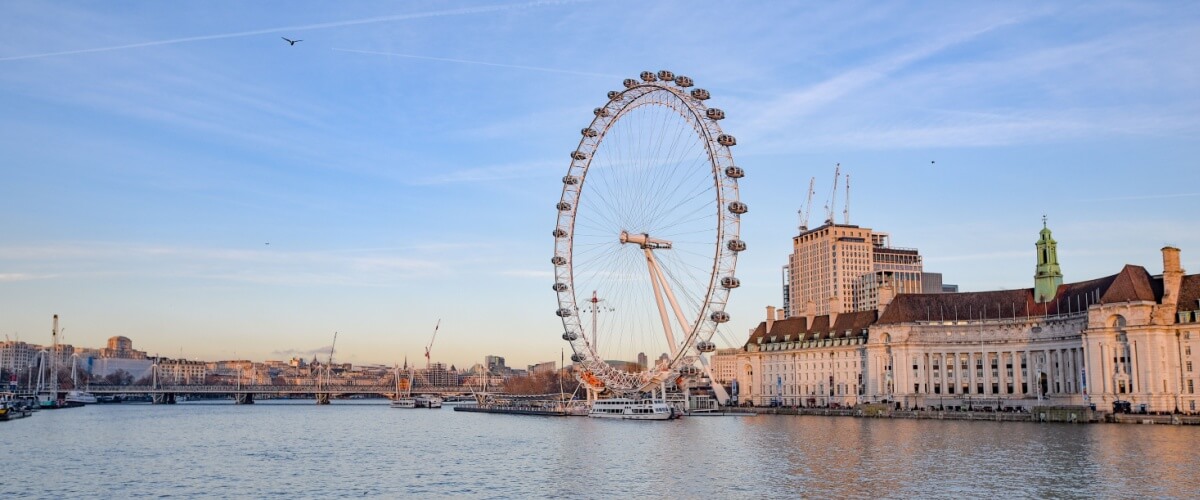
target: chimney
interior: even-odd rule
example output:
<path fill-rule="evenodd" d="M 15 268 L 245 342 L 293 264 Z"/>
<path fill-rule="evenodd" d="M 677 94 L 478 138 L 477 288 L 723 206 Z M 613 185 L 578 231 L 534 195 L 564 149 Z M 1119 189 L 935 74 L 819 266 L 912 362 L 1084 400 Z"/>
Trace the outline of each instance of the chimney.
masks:
<path fill-rule="evenodd" d="M 895 296 L 895 290 L 892 284 L 890 273 L 884 275 L 885 276 L 879 286 L 878 293 L 878 304 L 877 308 L 880 315 L 882 315 L 885 309 L 888 307 Z"/>
<path fill-rule="evenodd" d="M 785 311 L 782 309 L 778 309 L 776 312 L 776 320 L 784 320 L 785 318 Z"/>
<path fill-rule="evenodd" d="M 773 306 L 766 306 L 766 314 L 765 331 L 768 335 L 770 333 L 774 323 L 776 314 L 776 308 Z"/>
<path fill-rule="evenodd" d="M 839 296 L 831 296 L 829 300 L 829 324 L 831 331 L 838 315 L 841 311 L 842 302 Z"/>
<path fill-rule="evenodd" d="M 1160 324 L 1174 324 L 1184 271 L 1181 266 L 1180 255 L 1180 249 L 1170 246 L 1162 247 L 1163 263 L 1163 294 L 1161 303 L 1159 307 L 1161 311 L 1159 314 Z"/>

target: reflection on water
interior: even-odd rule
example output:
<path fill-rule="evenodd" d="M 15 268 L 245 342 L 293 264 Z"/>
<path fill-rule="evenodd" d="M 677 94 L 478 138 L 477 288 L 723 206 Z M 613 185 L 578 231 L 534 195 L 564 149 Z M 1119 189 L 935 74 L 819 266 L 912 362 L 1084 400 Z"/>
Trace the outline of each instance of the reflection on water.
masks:
<path fill-rule="evenodd" d="M 1200 448 L 1200 427 L 1048 424 L 876 419 L 804 416 L 694 417 L 672 422 L 641 422 L 460 413 L 449 410 L 398 410 L 382 404 L 336 404 L 321 408 L 309 402 L 263 402 L 248 406 L 188 403 L 171 406 L 115 405 L 42 412 L 28 419 L 0 424 L 1 490 L 36 497 L 201 495 L 231 497 L 298 496 L 614 497 L 635 495 L 657 497 L 955 497 L 995 495 L 1026 497 L 1195 497 Z"/>

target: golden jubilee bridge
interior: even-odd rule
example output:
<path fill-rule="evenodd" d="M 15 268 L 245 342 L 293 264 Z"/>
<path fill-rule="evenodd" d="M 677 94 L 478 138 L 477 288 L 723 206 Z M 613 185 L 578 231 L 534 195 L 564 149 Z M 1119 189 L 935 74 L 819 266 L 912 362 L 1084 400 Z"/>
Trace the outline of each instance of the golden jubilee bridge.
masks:
<path fill-rule="evenodd" d="M 173 404 L 181 397 L 195 396 L 208 398 L 222 396 L 230 397 L 240 404 L 251 404 L 258 398 L 314 398 L 317 404 L 328 404 L 330 399 L 354 396 L 378 396 L 393 399 L 399 394 L 450 396 L 471 394 L 474 390 L 468 386 L 443 386 L 416 384 L 410 390 L 403 384 L 353 384 L 316 381 L 311 384 L 286 385 L 270 384 L 232 384 L 210 385 L 158 383 L 143 385 L 107 386 L 91 386 L 87 391 L 96 396 L 149 396 L 154 404 Z"/>

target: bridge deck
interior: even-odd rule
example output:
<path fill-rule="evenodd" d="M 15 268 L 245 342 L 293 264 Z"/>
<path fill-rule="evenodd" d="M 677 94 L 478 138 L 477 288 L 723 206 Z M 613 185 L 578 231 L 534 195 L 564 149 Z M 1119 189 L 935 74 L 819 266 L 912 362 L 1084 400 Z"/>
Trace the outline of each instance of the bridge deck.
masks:
<path fill-rule="evenodd" d="M 173 385 L 143 386 L 132 385 L 130 386 L 105 386 L 88 388 L 88 392 L 97 395 L 138 394 L 236 394 L 281 395 L 344 394 L 375 394 L 392 396 L 398 392 L 395 386 L 387 385 L 341 385 L 319 386 L 247 385 Z M 450 395 L 469 394 L 473 392 L 470 388 L 458 387 L 417 387 L 410 391 L 414 394 L 435 394 Z"/>

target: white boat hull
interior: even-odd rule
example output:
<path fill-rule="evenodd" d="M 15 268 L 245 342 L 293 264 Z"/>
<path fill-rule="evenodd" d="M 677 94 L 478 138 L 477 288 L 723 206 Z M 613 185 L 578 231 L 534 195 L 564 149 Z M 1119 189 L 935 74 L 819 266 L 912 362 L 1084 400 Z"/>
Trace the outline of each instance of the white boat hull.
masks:
<path fill-rule="evenodd" d="M 668 420 L 678 417 L 672 407 L 661 400 L 636 400 L 621 398 L 594 401 L 588 413 L 588 417 L 599 418 L 635 420 Z"/>
<path fill-rule="evenodd" d="M 96 397 L 90 393 L 81 391 L 75 391 L 73 390 L 68 392 L 64 400 L 69 403 L 90 404 L 95 404 L 97 401 Z"/>
<path fill-rule="evenodd" d="M 415 399 L 411 398 L 399 398 L 390 402 L 390 407 L 393 408 L 407 409 L 408 408 L 416 408 L 416 403 Z"/>

